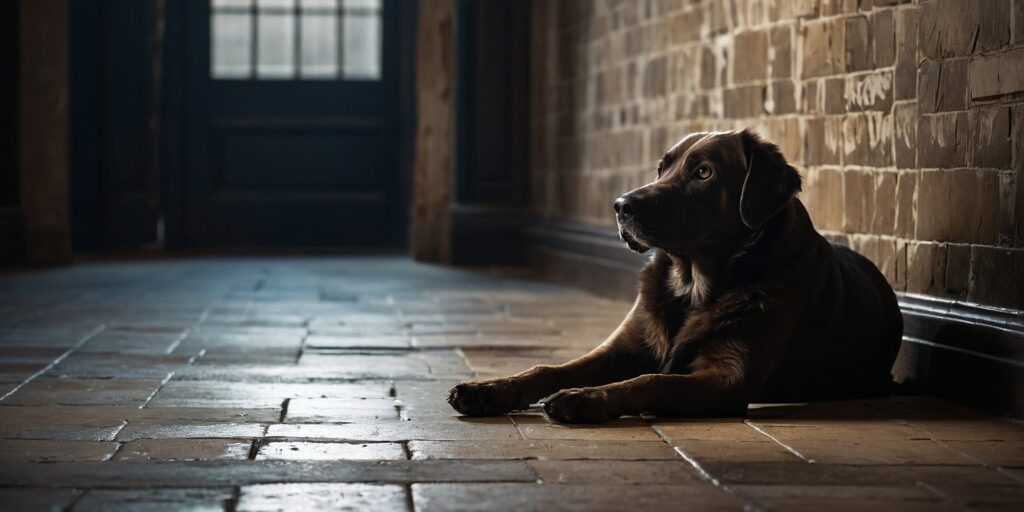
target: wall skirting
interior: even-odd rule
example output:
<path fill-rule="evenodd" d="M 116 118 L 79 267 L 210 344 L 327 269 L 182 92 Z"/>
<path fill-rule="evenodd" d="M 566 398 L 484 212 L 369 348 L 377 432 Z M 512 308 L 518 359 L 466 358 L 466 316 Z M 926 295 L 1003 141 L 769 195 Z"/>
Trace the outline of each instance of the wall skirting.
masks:
<path fill-rule="evenodd" d="M 905 321 L 904 342 L 894 368 L 894 375 L 906 388 L 929 392 L 952 400 L 977 406 L 1008 416 L 1024 417 L 1024 311 L 1002 309 L 911 294 L 898 294 Z M 627 250 L 614 230 L 561 222 L 542 222 L 524 230 L 529 261 L 547 279 L 581 288 L 606 297 L 629 300 L 635 296 L 636 274 L 646 261 L 646 257 Z"/>

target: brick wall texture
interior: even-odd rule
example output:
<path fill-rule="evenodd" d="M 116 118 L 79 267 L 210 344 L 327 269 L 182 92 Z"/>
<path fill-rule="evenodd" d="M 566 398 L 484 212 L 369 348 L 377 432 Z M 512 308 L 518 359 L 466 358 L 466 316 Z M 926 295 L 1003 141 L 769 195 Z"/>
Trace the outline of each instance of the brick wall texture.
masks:
<path fill-rule="evenodd" d="M 779 144 L 806 178 L 802 197 L 820 231 L 851 246 L 875 261 L 897 290 L 1012 308 L 1024 308 L 1024 150 L 1024 0 L 587 0 L 533 2 L 531 179 L 533 208 L 545 217 L 613 227 L 611 201 L 621 193 L 650 181 L 663 150 L 688 132 L 752 127 Z"/>

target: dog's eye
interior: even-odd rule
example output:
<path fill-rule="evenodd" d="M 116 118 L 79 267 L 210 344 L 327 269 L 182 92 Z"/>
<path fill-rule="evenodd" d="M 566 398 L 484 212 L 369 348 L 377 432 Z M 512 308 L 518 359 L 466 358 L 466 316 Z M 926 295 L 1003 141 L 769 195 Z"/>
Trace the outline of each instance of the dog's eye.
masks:
<path fill-rule="evenodd" d="M 703 180 L 707 180 L 713 176 L 713 170 L 709 167 L 705 165 L 701 165 L 703 166 L 698 167 L 694 173 L 694 176 L 698 179 Z"/>

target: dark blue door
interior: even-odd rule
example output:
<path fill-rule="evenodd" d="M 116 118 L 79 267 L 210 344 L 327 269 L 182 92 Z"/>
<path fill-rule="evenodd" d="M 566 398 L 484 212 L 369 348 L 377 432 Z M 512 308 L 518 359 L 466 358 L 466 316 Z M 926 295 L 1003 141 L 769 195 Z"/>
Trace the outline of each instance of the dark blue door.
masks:
<path fill-rule="evenodd" d="M 397 247 L 404 243 L 407 208 L 402 198 L 399 175 L 400 94 L 399 73 L 399 0 L 189 0 L 185 10 L 185 85 L 183 121 L 182 245 L 196 247 L 323 246 L 347 248 Z"/>

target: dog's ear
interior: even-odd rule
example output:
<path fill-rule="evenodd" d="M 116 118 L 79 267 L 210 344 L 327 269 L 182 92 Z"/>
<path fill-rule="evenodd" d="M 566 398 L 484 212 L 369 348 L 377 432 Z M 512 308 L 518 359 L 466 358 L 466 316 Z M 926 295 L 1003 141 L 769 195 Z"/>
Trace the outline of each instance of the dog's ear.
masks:
<path fill-rule="evenodd" d="M 746 162 L 746 173 L 740 197 L 740 215 L 743 222 L 749 229 L 758 229 L 773 216 L 785 207 L 801 188 L 801 177 L 797 170 L 788 164 L 777 145 L 766 141 L 752 131 L 744 130 L 741 134 Z"/>

